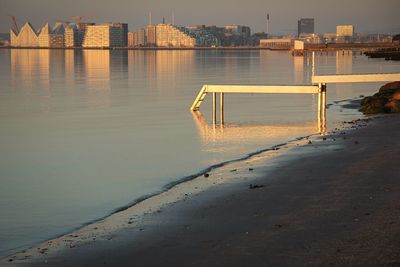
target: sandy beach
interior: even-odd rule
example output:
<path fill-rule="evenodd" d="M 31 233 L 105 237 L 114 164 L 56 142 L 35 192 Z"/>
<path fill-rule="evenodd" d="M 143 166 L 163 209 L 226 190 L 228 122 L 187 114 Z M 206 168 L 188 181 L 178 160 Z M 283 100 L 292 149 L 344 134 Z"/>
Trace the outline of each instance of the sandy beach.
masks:
<path fill-rule="evenodd" d="M 397 141 L 400 129 L 400 117 L 396 115 L 387 115 L 345 123 L 347 129 L 335 131 L 324 136 L 315 136 L 282 146 L 283 154 L 276 149 L 270 152 L 276 154 L 267 161 L 254 159 L 226 166 L 222 173 L 212 173 L 205 180 L 225 175 L 238 177 L 219 183 L 215 182 L 196 193 L 187 193 L 163 206 L 148 210 L 137 220 L 119 215 L 121 221 L 126 220 L 129 226 L 109 228 L 107 234 L 100 238 L 94 235 L 92 242 L 77 242 L 72 245 L 54 249 L 37 247 L 18 255 L 4 259 L 1 265 L 34 266 L 400 266 L 400 206 L 399 202 L 400 180 L 399 167 L 400 145 Z M 189 187 L 197 188 L 205 184 L 197 184 L 192 181 L 180 188 L 179 192 L 190 191 Z M 86 236 L 92 231 L 98 227 L 88 226 Z"/>

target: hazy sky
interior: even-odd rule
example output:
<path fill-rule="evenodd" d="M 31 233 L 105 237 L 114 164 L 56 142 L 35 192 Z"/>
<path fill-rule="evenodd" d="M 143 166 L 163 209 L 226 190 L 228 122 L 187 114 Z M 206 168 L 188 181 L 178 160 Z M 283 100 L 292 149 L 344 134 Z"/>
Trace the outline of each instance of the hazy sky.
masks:
<path fill-rule="evenodd" d="M 120 21 L 129 23 L 129 30 L 133 31 L 138 28 L 146 26 L 148 21 L 148 12 L 152 12 L 153 23 L 161 22 L 164 16 L 167 22 L 171 22 L 171 13 L 175 12 L 175 24 L 182 25 L 204 24 L 211 25 L 241 24 L 251 26 L 252 32 L 259 31 L 265 31 L 266 12 L 270 12 L 270 33 L 291 34 L 296 32 L 298 19 L 304 17 L 315 17 L 315 32 L 334 32 L 337 24 L 354 24 L 357 32 L 366 33 L 384 32 L 391 33 L 400 33 L 400 22 L 399 18 L 400 0 L 232 0 L 228 1 L 216 0 L 130 0 L 34 0 L 0 0 L 0 32 L 9 32 L 10 24 L 9 15 L 15 15 L 20 25 L 29 20 L 37 28 L 48 21 L 52 23 L 57 20 L 71 20 L 71 16 L 78 15 L 87 16 L 89 21 L 99 22 L 112 21 Z"/>

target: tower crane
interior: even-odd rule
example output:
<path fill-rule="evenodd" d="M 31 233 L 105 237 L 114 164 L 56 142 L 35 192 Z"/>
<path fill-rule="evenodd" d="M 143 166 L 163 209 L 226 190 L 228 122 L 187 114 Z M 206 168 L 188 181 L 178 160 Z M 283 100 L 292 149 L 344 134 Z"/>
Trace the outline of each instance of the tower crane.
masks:
<path fill-rule="evenodd" d="M 19 32 L 19 29 L 16 18 L 14 15 L 9 15 L 12 21 L 14 28 L 14 29 L 18 35 Z"/>

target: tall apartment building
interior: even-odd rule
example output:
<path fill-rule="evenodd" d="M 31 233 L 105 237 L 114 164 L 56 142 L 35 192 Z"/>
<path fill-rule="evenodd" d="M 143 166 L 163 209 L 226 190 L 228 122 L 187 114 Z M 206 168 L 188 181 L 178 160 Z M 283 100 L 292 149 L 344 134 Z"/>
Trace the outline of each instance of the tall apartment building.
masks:
<path fill-rule="evenodd" d="M 134 32 L 128 32 L 128 36 L 127 34 L 128 40 L 128 47 L 132 47 L 136 46 L 134 44 Z"/>
<path fill-rule="evenodd" d="M 298 36 L 300 36 L 302 34 L 313 34 L 314 32 L 314 18 L 303 18 L 299 20 L 298 21 Z"/>
<path fill-rule="evenodd" d="M 156 38 L 157 26 L 155 25 L 148 25 L 146 29 L 146 33 L 147 43 L 148 46 L 152 46 L 152 47 L 157 45 L 156 42 Z"/>
<path fill-rule="evenodd" d="M 86 26 L 86 31 L 82 46 L 86 48 L 104 48 L 119 47 L 123 47 L 127 45 L 127 24 L 121 23 L 105 23 L 107 24 L 90 25 Z"/>
<path fill-rule="evenodd" d="M 352 42 L 354 41 L 355 33 L 354 26 L 352 25 L 337 25 L 336 30 L 337 43 L 343 43 Z"/>
<path fill-rule="evenodd" d="M 145 46 L 146 44 L 146 30 L 144 29 L 140 29 L 139 31 L 135 32 L 129 32 L 128 35 L 128 47 L 136 47 Z"/>

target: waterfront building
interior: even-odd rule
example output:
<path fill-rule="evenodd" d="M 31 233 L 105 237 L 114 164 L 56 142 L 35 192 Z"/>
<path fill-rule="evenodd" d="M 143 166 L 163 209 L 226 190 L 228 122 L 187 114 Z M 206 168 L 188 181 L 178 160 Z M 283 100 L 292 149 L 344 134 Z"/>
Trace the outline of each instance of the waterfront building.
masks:
<path fill-rule="evenodd" d="M 195 28 L 191 27 L 193 28 L 181 28 L 182 32 L 183 31 L 192 37 L 196 38 L 196 46 L 209 47 L 214 47 L 219 46 L 221 45 L 221 41 L 213 34 L 204 28 L 203 27 L 199 28 Z"/>
<path fill-rule="evenodd" d="M 313 34 L 314 32 L 314 18 L 303 18 L 299 20 L 298 21 L 298 36 L 300 36 L 302 34 Z"/>
<path fill-rule="evenodd" d="M 80 22 L 76 23 L 76 26 L 78 30 L 86 30 L 87 26 L 91 26 L 96 24 L 95 23 L 89 22 Z"/>
<path fill-rule="evenodd" d="M 79 30 L 76 24 L 69 24 L 66 28 L 65 30 L 64 39 L 65 44 L 64 42 L 65 47 L 70 48 L 78 47 L 82 47 L 82 45 L 85 33 L 85 28 Z"/>
<path fill-rule="evenodd" d="M 355 32 L 354 27 L 353 25 L 338 25 L 336 28 L 336 36 L 337 40 L 335 40 L 339 43 L 349 43 L 354 41 Z"/>
<path fill-rule="evenodd" d="M 141 47 L 146 45 L 146 31 L 145 29 L 141 29 L 136 32 L 129 32 L 128 35 L 128 47 Z"/>
<path fill-rule="evenodd" d="M 10 35 L 7 33 L 1 33 L 0 36 L 0 46 L 9 46 L 10 44 Z"/>
<path fill-rule="evenodd" d="M 128 32 L 128 47 L 134 47 L 134 33 L 132 32 Z"/>
<path fill-rule="evenodd" d="M 258 44 L 260 38 L 254 37 L 251 36 L 251 31 L 250 27 L 241 25 L 228 25 L 220 27 L 214 25 L 210 26 L 202 25 L 194 25 L 186 27 L 189 31 L 197 32 L 201 32 L 203 31 L 202 35 L 210 35 L 211 39 L 218 40 L 219 45 L 228 46 L 233 46 L 252 45 L 256 43 Z"/>
<path fill-rule="evenodd" d="M 36 31 L 32 25 L 28 22 L 26 22 L 20 30 L 19 32 L 15 32 L 12 28 L 10 31 L 10 38 L 11 46 L 14 47 L 38 47 L 39 45 L 39 37 Z"/>
<path fill-rule="evenodd" d="M 156 25 L 148 25 L 146 29 L 146 33 L 147 45 L 152 47 L 156 46 L 156 35 L 157 29 Z"/>
<path fill-rule="evenodd" d="M 305 42 L 302 40 L 295 40 L 294 43 L 294 50 L 304 50 L 305 46 Z"/>
<path fill-rule="evenodd" d="M 273 50 L 290 50 L 293 46 L 295 38 L 271 38 L 269 39 L 260 39 L 260 47 L 265 48 L 267 48 Z"/>
<path fill-rule="evenodd" d="M 250 38 L 251 34 L 251 30 L 250 27 L 246 26 L 238 25 L 228 25 L 223 28 L 224 29 L 223 36 L 221 39 L 223 45 L 226 46 L 239 46 L 248 45 L 252 44 L 252 39 Z"/>
<path fill-rule="evenodd" d="M 309 34 L 305 33 L 301 33 L 299 36 L 300 39 L 306 43 L 313 44 L 320 44 L 322 41 L 322 37 L 317 34 L 313 33 Z"/>
<path fill-rule="evenodd" d="M 324 33 L 323 36 L 323 42 L 326 43 L 335 43 L 336 41 L 336 33 Z"/>
<path fill-rule="evenodd" d="M 82 46 L 85 48 L 106 48 L 119 47 L 123 47 L 127 45 L 127 24 L 121 23 L 103 23 L 105 24 L 89 25 L 86 26 L 86 31 L 83 42 Z"/>
<path fill-rule="evenodd" d="M 393 39 L 392 35 L 386 34 L 357 34 L 357 35 L 354 41 L 356 42 L 367 43 L 392 43 Z"/>
<path fill-rule="evenodd" d="M 238 25 L 227 25 L 224 27 L 227 34 L 228 33 L 235 35 L 239 35 L 245 38 L 249 38 L 251 34 L 251 30 L 250 27 L 246 26 Z"/>
<path fill-rule="evenodd" d="M 39 47 L 50 48 L 60 48 L 64 47 L 64 37 L 65 31 L 64 24 L 59 22 L 58 24 L 57 22 L 52 30 L 50 26 L 47 22 L 44 27 L 42 27 L 39 33 L 38 40 L 39 38 Z"/>
<path fill-rule="evenodd" d="M 195 47 L 196 45 L 196 39 L 181 29 L 177 27 L 170 24 L 160 24 L 156 25 L 156 46 L 159 47 Z"/>

